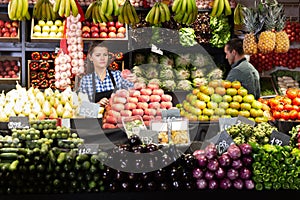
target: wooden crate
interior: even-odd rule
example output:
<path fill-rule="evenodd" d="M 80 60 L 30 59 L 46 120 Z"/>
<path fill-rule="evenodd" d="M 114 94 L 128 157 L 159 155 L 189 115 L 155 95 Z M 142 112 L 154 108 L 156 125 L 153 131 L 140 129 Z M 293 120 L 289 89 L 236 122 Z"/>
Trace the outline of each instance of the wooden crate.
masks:
<path fill-rule="evenodd" d="M 4 61 L 6 60 L 10 61 L 15 60 L 17 61 L 17 65 L 19 66 L 19 72 L 16 74 L 18 74 L 18 78 L 0 78 L 0 82 L 3 83 L 12 84 L 10 83 L 15 83 L 17 81 L 21 82 L 20 81 L 21 74 L 21 70 L 22 66 L 21 68 L 22 59 L 21 57 L 7 56 L 0 56 L 0 61 Z"/>
<path fill-rule="evenodd" d="M 14 21 L 10 20 L 7 14 L 0 14 L 0 20 L 2 20 L 6 22 L 8 21 L 9 22 L 16 22 L 18 24 L 17 31 L 17 36 L 15 37 L 2 37 L 1 35 L 0 40 L 0 42 L 20 42 L 20 22 L 18 21 Z"/>
<path fill-rule="evenodd" d="M 38 22 L 38 20 L 35 20 L 34 17 L 31 21 L 31 42 L 46 42 L 44 43 L 53 42 L 58 42 L 63 38 L 61 37 L 35 37 L 34 34 L 34 30 L 33 32 L 34 27 Z"/>

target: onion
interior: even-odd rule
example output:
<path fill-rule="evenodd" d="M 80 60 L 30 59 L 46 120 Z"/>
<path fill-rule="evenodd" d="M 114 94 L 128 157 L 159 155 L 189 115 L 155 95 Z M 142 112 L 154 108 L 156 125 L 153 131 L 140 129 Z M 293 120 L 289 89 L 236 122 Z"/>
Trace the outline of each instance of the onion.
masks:
<path fill-rule="evenodd" d="M 239 177 L 243 179 L 250 179 L 251 175 L 252 175 L 251 170 L 245 167 L 242 167 L 239 172 Z"/>
<path fill-rule="evenodd" d="M 217 149 L 215 145 L 216 144 L 211 143 L 207 145 L 204 150 L 205 150 L 205 156 L 209 159 L 211 159 L 217 157 Z"/>
<path fill-rule="evenodd" d="M 198 166 L 201 167 L 206 167 L 208 161 L 206 156 L 203 154 L 199 154 L 201 155 L 197 155 L 196 158 L 198 162 Z"/>
<path fill-rule="evenodd" d="M 210 180 L 209 180 L 208 184 L 208 188 L 211 189 L 217 189 L 219 186 L 218 181 L 214 179 Z"/>
<path fill-rule="evenodd" d="M 236 189 L 243 189 L 244 185 L 244 183 L 242 179 L 238 178 L 239 179 L 235 179 L 233 182 L 233 187 Z"/>
<path fill-rule="evenodd" d="M 193 177 L 197 179 L 202 178 L 204 173 L 202 169 L 198 168 L 194 168 L 196 169 L 193 169 Z"/>
<path fill-rule="evenodd" d="M 244 180 L 244 182 L 245 188 L 250 190 L 255 188 L 255 185 L 253 180 L 251 179 L 246 179 L 248 180 Z"/>
<path fill-rule="evenodd" d="M 205 189 L 207 186 L 207 180 L 206 180 L 203 178 L 199 179 L 197 179 L 196 184 L 198 189 Z"/>
<path fill-rule="evenodd" d="M 219 167 L 215 172 L 215 177 L 219 179 L 221 179 L 225 177 L 226 173 L 227 172 L 223 169 L 225 168 Z"/>
<path fill-rule="evenodd" d="M 212 171 L 216 171 L 219 167 L 219 163 L 218 163 L 217 159 L 210 159 L 209 161 L 208 159 L 207 168 Z"/>
<path fill-rule="evenodd" d="M 230 166 L 231 164 L 232 159 L 231 158 L 227 152 L 224 153 L 220 156 L 218 157 L 218 161 L 220 165 L 220 166 L 225 167 Z"/>
<path fill-rule="evenodd" d="M 214 172 L 209 170 L 206 170 L 204 176 L 206 180 L 210 180 L 214 178 Z"/>
<path fill-rule="evenodd" d="M 242 158 L 242 162 L 244 166 L 251 166 L 253 162 L 253 157 L 251 156 L 243 156 Z"/>
<path fill-rule="evenodd" d="M 227 151 L 229 155 L 232 159 L 237 159 L 241 157 L 241 150 L 238 145 L 237 145 L 233 143 L 234 144 L 232 144 L 228 147 Z"/>
<path fill-rule="evenodd" d="M 245 155 L 250 155 L 252 152 L 252 146 L 251 145 L 247 143 L 242 143 L 244 144 L 240 144 L 239 147 L 240 149 L 242 154 Z"/>
<path fill-rule="evenodd" d="M 241 168 L 243 165 L 242 161 L 239 159 L 237 160 L 233 160 L 231 166 L 233 167 L 231 168 L 237 169 Z"/>
<path fill-rule="evenodd" d="M 227 189 L 231 188 L 232 184 L 230 180 L 231 179 L 225 178 L 223 179 L 221 179 L 219 185 L 220 188 L 223 189 Z"/>
<path fill-rule="evenodd" d="M 197 157 L 197 155 L 201 155 L 205 153 L 206 152 L 202 149 L 197 149 L 199 150 L 195 150 L 193 153 L 194 156 Z"/>
<path fill-rule="evenodd" d="M 239 177 L 239 173 L 238 170 L 231 168 L 229 169 L 228 169 L 226 174 L 227 176 L 230 180 L 234 180 L 238 178 Z"/>

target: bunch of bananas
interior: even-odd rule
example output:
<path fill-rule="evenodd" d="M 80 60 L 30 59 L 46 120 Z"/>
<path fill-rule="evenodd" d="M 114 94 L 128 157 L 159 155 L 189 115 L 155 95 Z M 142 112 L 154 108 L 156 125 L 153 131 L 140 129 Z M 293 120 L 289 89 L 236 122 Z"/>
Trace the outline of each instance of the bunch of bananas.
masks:
<path fill-rule="evenodd" d="M 8 3 L 8 16 L 10 20 L 20 20 L 18 21 L 26 20 L 24 19 L 30 20 L 31 17 L 29 12 L 28 9 L 28 0 L 10 0 Z"/>
<path fill-rule="evenodd" d="M 170 16 L 171 16 L 169 7 L 168 6 L 168 5 L 162 2 L 156 2 L 151 9 L 150 9 L 145 18 L 145 21 L 151 24 L 157 25 L 170 20 Z"/>
<path fill-rule="evenodd" d="M 53 7 L 53 11 L 59 15 L 61 17 L 69 17 L 72 13 L 72 16 L 76 17 L 78 15 L 79 11 L 76 3 L 75 0 L 55 0 Z"/>
<path fill-rule="evenodd" d="M 234 24 L 239 25 L 243 24 L 244 19 L 243 10 L 242 10 L 243 8 L 241 4 L 239 3 L 238 2 L 234 10 L 234 14 L 233 16 L 234 20 Z"/>
<path fill-rule="evenodd" d="M 174 0 L 174 1 L 171 8 L 174 13 L 174 20 L 179 23 L 189 25 L 191 24 L 197 19 L 198 9 L 196 5 L 196 0 Z"/>
<path fill-rule="evenodd" d="M 211 13 L 210 15 L 213 17 L 219 17 L 223 12 L 224 11 L 225 16 L 228 16 L 232 14 L 232 11 L 230 5 L 229 0 L 214 0 Z"/>
<path fill-rule="evenodd" d="M 85 18 L 88 19 L 92 19 L 94 23 L 99 23 L 113 21 L 114 19 L 113 15 L 114 16 L 118 16 L 119 14 L 119 9 L 118 0 L 97 0 L 90 3 L 85 13 Z"/>
<path fill-rule="evenodd" d="M 118 17 L 118 21 L 122 23 L 125 23 L 129 25 L 134 25 L 140 22 L 140 19 L 137 14 L 136 10 L 129 0 L 126 0 L 122 6 L 121 4 L 120 11 Z"/>
<path fill-rule="evenodd" d="M 50 2 L 49 0 L 38 0 L 35 4 L 33 8 L 33 17 L 38 20 L 52 20 L 52 21 L 56 20 L 58 16 L 56 15 L 58 14 L 53 11 L 53 6 Z"/>

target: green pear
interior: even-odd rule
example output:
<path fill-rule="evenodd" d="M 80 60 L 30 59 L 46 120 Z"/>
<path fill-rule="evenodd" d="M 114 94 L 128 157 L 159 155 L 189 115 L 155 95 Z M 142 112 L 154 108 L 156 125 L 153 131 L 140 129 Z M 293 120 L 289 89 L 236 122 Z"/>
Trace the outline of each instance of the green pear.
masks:
<path fill-rule="evenodd" d="M 32 109 L 31 109 L 33 114 L 37 115 L 37 114 L 41 112 L 41 107 L 38 101 L 36 99 L 32 104 Z"/>
<path fill-rule="evenodd" d="M 57 105 L 56 112 L 58 116 L 58 117 L 62 117 L 62 116 L 64 112 L 64 106 L 60 103 Z"/>
<path fill-rule="evenodd" d="M 43 105 L 42 108 L 42 112 L 47 116 L 49 116 L 51 112 L 51 106 L 48 100 L 45 100 Z"/>
<path fill-rule="evenodd" d="M 68 110 L 65 110 L 65 111 L 62 116 L 62 118 L 72 118 L 73 116 L 73 112 Z"/>

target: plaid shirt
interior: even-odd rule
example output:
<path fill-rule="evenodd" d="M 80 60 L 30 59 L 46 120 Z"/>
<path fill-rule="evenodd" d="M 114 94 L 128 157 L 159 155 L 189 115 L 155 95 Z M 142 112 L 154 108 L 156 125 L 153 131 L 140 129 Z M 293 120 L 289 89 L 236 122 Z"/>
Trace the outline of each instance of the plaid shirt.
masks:
<path fill-rule="evenodd" d="M 126 89 L 132 87 L 133 87 L 134 84 L 131 82 L 126 80 L 121 77 L 121 71 L 117 70 L 113 71 L 111 71 L 112 76 L 113 76 L 116 83 L 116 87 L 118 88 L 114 88 L 112 80 L 111 80 L 107 69 L 106 72 L 106 76 L 102 82 L 101 80 L 95 72 L 95 83 L 96 93 L 101 92 L 109 91 L 109 90 L 125 88 Z M 90 96 L 94 95 L 93 87 L 92 72 L 91 74 L 84 75 L 80 81 L 80 84 L 79 91 L 83 93 L 87 93 L 89 97 Z"/>

